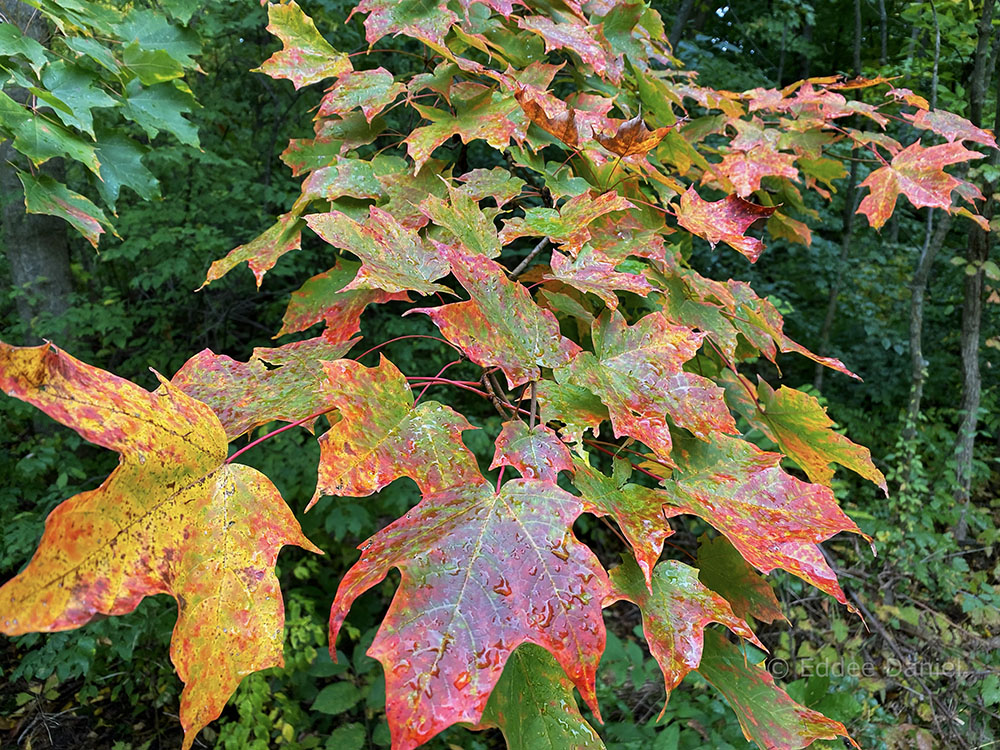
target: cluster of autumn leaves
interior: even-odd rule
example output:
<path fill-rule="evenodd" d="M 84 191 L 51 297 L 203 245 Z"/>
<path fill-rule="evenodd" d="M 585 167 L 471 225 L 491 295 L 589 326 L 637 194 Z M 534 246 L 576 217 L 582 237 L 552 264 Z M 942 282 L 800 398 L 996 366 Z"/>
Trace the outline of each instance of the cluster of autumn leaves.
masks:
<path fill-rule="evenodd" d="M 709 622 L 759 646 L 749 623 L 782 617 L 772 590 L 759 573 L 786 570 L 847 603 L 817 544 L 842 531 L 861 532 L 837 505 L 829 485 L 837 463 L 886 488 L 868 452 L 837 432 L 815 397 L 748 377 L 739 364 L 792 351 L 852 376 L 841 362 L 813 354 L 784 335 L 780 313 L 743 282 L 709 280 L 687 265 L 682 240 L 688 233 L 757 260 L 765 243 L 747 231 L 760 220 L 774 237 L 809 243 L 808 208 L 799 186 L 828 198 L 844 168 L 828 147 L 841 140 L 863 149 L 876 161 L 860 211 L 878 228 L 891 213 L 900 192 L 913 203 L 980 217 L 951 203 L 953 192 L 973 206 L 976 189 L 942 167 L 981 156 L 962 142 L 994 145 L 991 135 L 887 82 L 815 79 L 782 89 L 735 93 L 702 88 L 670 66 L 658 15 L 640 2 L 567 2 L 543 12 L 504 1 L 442 3 L 362 1 L 369 43 L 401 33 L 427 45 L 428 69 L 402 82 L 383 67 L 361 70 L 328 44 L 294 1 L 270 6 L 270 29 L 284 44 L 260 69 L 301 86 L 333 79 L 316 112 L 315 138 L 292 141 L 282 158 L 303 181 L 301 197 L 267 232 L 211 265 L 206 284 L 246 261 L 259 283 L 283 254 L 299 250 L 305 226 L 325 244 L 329 267 L 291 296 L 280 336 L 325 326 L 315 337 L 256 351 L 246 363 L 203 350 L 153 394 L 48 346 L 20 349 L 0 343 L 0 386 L 121 456 L 122 464 L 99 489 L 70 498 L 51 515 L 38 551 L 27 569 L 0 590 L 0 625 L 7 634 L 76 627 L 98 614 L 123 614 L 148 594 L 169 593 L 179 604 L 171 656 L 185 684 L 181 713 L 187 748 L 247 673 L 281 663 L 283 610 L 273 564 L 284 543 L 314 549 L 267 477 L 226 457 L 228 443 L 271 421 L 309 425 L 325 413 L 316 496 L 368 496 L 405 475 L 421 488 L 421 503 L 367 541 L 339 588 L 331 613 L 331 649 L 353 601 L 397 567 L 402 581 L 369 653 L 385 665 L 388 716 L 395 750 L 413 749 L 455 722 L 499 727 L 516 748 L 515 727 L 531 721 L 570 747 L 602 747 L 571 698 L 574 685 L 599 718 L 594 679 L 606 638 L 601 609 L 623 598 L 641 607 L 645 634 L 669 691 L 696 668 L 728 698 L 748 736 L 764 747 L 794 748 L 847 733 L 842 725 L 796 704 Z M 459 357 L 483 368 L 480 383 L 404 374 L 386 358 L 369 368 L 350 357 L 368 304 L 413 303 L 404 314 L 427 315 Z M 414 398 L 411 383 L 457 386 L 495 399 L 505 418 L 491 466 L 507 479 L 491 485 L 460 436 L 475 426 L 447 404 Z M 893 101 L 917 108 L 902 118 L 947 140 L 939 146 L 903 145 L 883 131 L 890 115 L 849 93 L 886 83 Z M 621 564 L 609 573 L 571 530 L 582 512 L 611 518 L 628 544 Z M 659 558 L 674 516 L 697 515 L 720 533 L 700 548 L 696 566 Z M 434 154 L 454 138 L 491 147 L 491 162 L 459 175 Z M 413 108 L 422 123 L 399 140 L 385 120 L 399 104 Z M 740 436 L 744 426 L 759 428 L 781 451 L 765 452 Z M 592 465 L 591 450 L 616 455 L 611 476 Z M 513 268 L 530 246 L 546 251 L 526 270 Z M 527 692 L 548 697 L 548 709 L 509 697 Z M 807 475 L 804 482 L 781 466 L 786 459 Z M 848 125 L 861 118 L 879 129 L 865 132 Z"/>

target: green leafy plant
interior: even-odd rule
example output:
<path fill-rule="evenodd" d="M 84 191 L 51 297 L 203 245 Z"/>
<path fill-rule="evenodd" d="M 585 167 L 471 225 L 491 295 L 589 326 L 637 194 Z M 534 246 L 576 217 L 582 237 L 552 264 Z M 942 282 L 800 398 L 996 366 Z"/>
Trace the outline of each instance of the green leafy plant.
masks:
<path fill-rule="evenodd" d="M 876 229 L 888 221 L 900 193 L 916 206 L 933 206 L 973 218 L 977 190 L 943 168 L 981 156 L 962 142 L 992 143 L 990 135 L 883 80 L 812 79 L 788 87 L 738 93 L 702 87 L 673 64 L 658 14 L 641 2 L 435 4 L 362 0 L 369 50 L 350 56 L 335 50 L 294 2 L 269 6 L 270 28 L 283 45 L 259 70 L 298 87 L 333 80 L 317 111 L 314 138 L 292 140 L 282 158 L 303 181 L 300 196 L 270 229 L 211 265 L 206 285 L 245 262 L 260 284 L 282 256 L 320 246 L 321 271 L 291 295 L 280 333 L 299 340 L 255 351 L 245 362 L 204 350 L 152 393 L 48 345 L 26 349 L 0 344 L 0 386 L 122 458 L 104 484 L 56 507 L 29 567 L 0 589 L 0 629 L 9 634 L 69 629 L 102 615 L 128 613 L 148 594 L 169 593 L 179 606 L 170 654 L 184 684 L 180 714 L 187 746 L 216 717 L 246 674 L 283 663 L 284 608 L 273 566 L 282 545 L 317 551 L 268 477 L 236 459 L 280 432 L 301 426 L 322 431 L 313 512 L 339 513 L 324 496 L 368 497 L 405 476 L 418 486 L 421 502 L 367 540 L 339 587 L 330 616 L 330 656 L 354 601 L 397 568 L 400 585 L 368 652 L 382 663 L 392 747 L 411 750 L 455 724 L 499 728 L 511 748 L 603 746 L 574 700 L 574 687 L 600 722 L 595 673 L 606 643 L 603 609 L 622 598 L 636 604 L 667 695 L 694 670 L 727 698 L 746 737 L 766 748 L 795 748 L 848 734 L 844 725 L 796 702 L 713 621 L 749 643 L 758 643 L 750 624 L 782 616 L 764 574 L 782 568 L 851 607 L 818 545 L 837 533 L 861 531 L 838 507 L 830 487 L 836 463 L 886 489 L 868 451 L 839 433 L 814 395 L 752 377 L 757 362 L 791 352 L 853 377 L 840 361 L 814 354 L 787 336 L 777 307 L 741 281 L 708 279 L 688 264 L 694 242 L 723 243 L 754 263 L 767 246 L 753 227 L 764 222 L 771 235 L 808 244 L 811 238 L 801 186 L 825 198 L 846 170 L 828 149 L 840 140 L 864 149 L 877 162 L 859 210 Z M 474 419 L 425 396 L 430 388 L 468 392 L 495 406 L 492 456 L 475 455 Z M 377 350 L 399 339 L 427 340 L 455 356 L 433 374 L 409 374 Z M 572 530 L 583 514 L 604 518 L 620 535 L 622 563 L 610 569 Z M 676 524 L 713 528 L 694 563 L 659 559 Z M 413 331 L 372 346 L 358 343 L 364 313 L 375 304 Z M 338 716 L 362 699 L 358 684 L 335 680 L 316 694 L 312 710 Z M 880 130 L 892 114 L 947 138 L 941 146 L 903 145 Z M 259 710 L 266 696 L 252 680 L 240 694 L 240 709 Z M 233 452 L 229 444 L 274 421 L 285 424 Z M 254 736 L 227 728 L 223 742 L 262 741 L 281 723 Z M 877 104 L 844 95 L 889 85 Z M 752 428 L 778 450 L 767 452 L 746 438 Z M 409 72 L 397 58 L 420 61 Z"/>

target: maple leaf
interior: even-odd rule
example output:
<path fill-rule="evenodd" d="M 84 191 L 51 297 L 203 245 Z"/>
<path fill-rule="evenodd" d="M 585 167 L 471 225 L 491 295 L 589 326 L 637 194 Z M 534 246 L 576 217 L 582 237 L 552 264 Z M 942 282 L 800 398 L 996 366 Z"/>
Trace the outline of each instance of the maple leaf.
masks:
<path fill-rule="evenodd" d="M 504 267 L 480 255 L 465 255 L 455 249 L 443 247 L 440 251 L 449 262 L 455 276 L 470 295 L 471 300 L 432 308 L 413 309 L 404 314 L 427 313 L 446 338 L 460 348 L 474 362 L 484 367 L 501 367 L 511 388 L 540 377 L 540 367 L 556 368 L 564 365 L 580 350 L 579 346 L 560 334 L 558 322 L 552 313 L 537 306 L 524 286 L 508 280 Z"/>
<path fill-rule="evenodd" d="M 300 289 L 292 293 L 282 321 L 283 325 L 276 337 L 304 330 L 321 321 L 327 324 L 323 335 L 330 341 L 347 341 L 360 331 L 360 318 L 368 304 L 378 304 L 390 301 L 410 301 L 406 292 L 390 294 L 378 289 L 363 289 L 345 290 L 346 286 L 354 280 L 360 267 L 360 263 L 338 259 L 336 266 L 307 280 Z"/>
<path fill-rule="evenodd" d="M 356 13 L 365 13 L 369 15 L 364 22 L 367 42 L 371 45 L 390 32 L 395 36 L 402 34 L 434 45 L 443 46 L 445 36 L 452 25 L 458 21 L 458 16 L 447 8 L 445 2 L 436 2 L 432 0 L 362 0 L 353 9 L 349 17 Z"/>
<path fill-rule="evenodd" d="M 190 396 L 208 405 L 218 417 L 230 440 L 271 421 L 295 422 L 321 411 L 329 405 L 326 386 L 326 375 L 320 364 L 321 359 L 335 360 L 348 351 L 357 340 L 333 341 L 323 336 L 277 349 L 255 348 L 251 359 L 244 363 L 206 349 L 189 359 L 171 379 L 171 384 Z"/>
<path fill-rule="evenodd" d="M 495 444 L 495 456 L 489 468 L 493 469 L 503 466 L 510 466 L 518 470 L 523 477 L 530 479 L 540 479 L 555 483 L 560 471 L 573 471 L 573 462 L 569 450 L 553 431 L 544 425 L 538 424 L 532 430 L 521 420 L 512 420 L 504 423 Z"/>
<path fill-rule="evenodd" d="M 360 559 L 342 580 L 330 613 L 331 654 L 346 613 L 356 598 L 385 578 L 391 566 L 401 570 L 400 585 L 368 654 L 381 661 L 385 670 L 388 720 L 395 750 L 411 750 L 455 722 L 478 722 L 511 653 L 522 643 L 531 642 L 549 651 L 598 717 L 595 689 L 596 668 L 606 640 L 600 605 L 608 590 L 607 575 L 592 551 L 574 537 L 571 526 L 582 511 L 581 501 L 547 481 L 514 479 L 495 492 L 489 485 L 463 486 L 435 495 L 426 495 L 418 506 L 365 542 Z"/>
<path fill-rule="evenodd" d="M 575 109 L 566 105 L 553 97 L 544 96 L 534 92 L 530 92 L 522 86 L 515 89 L 515 99 L 532 123 L 572 148 L 578 148 L 582 142 L 591 137 L 592 132 L 577 122 Z"/>
<path fill-rule="evenodd" d="M 833 430 L 834 422 L 826 415 L 826 410 L 814 396 L 783 386 L 776 391 L 763 381 L 759 381 L 757 390 L 761 408 L 753 421 L 778 444 L 779 448 L 805 471 L 810 480 L 830 485 L 834 472 L 829 464 L 837 463 L 855 472 L 879 486 L 888 495 L 885 477 L 872 463 L 870 451 Z"/>
<path fill-rule="evenodd" d="M 416 231 L 402 226 L 391 214 L 375 206 L 369 206 L 369 218 L 363 224 L 338 211 L 306 216 L 306 221 L 312 230 L 328 243 L 338 248 L 348 250 L 363 260 L 355 279 L 343 287 L 343 291 L 376 288 L 392 294 L 412 290 L 426 295 L 437 292 L 452 293 L 448 287 L 431 282 L 449 274 L 448 262 L 426 245 Z"/>
<path fill-rule="evenodd" d="M 199 730 L 217 717 L 245 674 L 283 664 L 283 605 L 274 567 L 280 547 L 290 543 L 317 552 L 268 478 L 248 466 L 225 464 L 228 440 L 220 422 L 208 407 L 165 382 L 155 394 L 76 359 L 49 345 L 21 349 L 0 342 L 0 387 L 10 395 L 34 405 L 87 440 L 120 453 L 121 463 L 100 487 L 65 500 L 49 515 L 39 548 L 24 571 L 0 587 L 0 630 L 9 635 L 76 628 L 99 616 L 131 613 L 147 595 L 167 593 L 178 601 L 178 617 L 172 639 L 171 658 L 184 684 L 179 715 L 185 731 L 184 749 L 190 748 Z"/>
<path fill-rule="evenodd" d="M 721 595 L 730 603 L 734 614 L 745 620 L 752 616 L 764 622 L 772 622 L 785 619 L 773 590 L 766 580 L 750 567 L 736 548 L 723 535 L 710 539 L 705 534 L 700 538 L 697 558 L 699 579 L 712 590 Z"/>
<path fill-rule="evenodd" d="M 463 416 L 446 406 L 429 400 L 415 407 L 412 392 L 403 374 L 383 355 L 378 367 L 368 368 L 350 359 L 322 363 L 328 379 L 326 398 L 342 417 L 319 440 L 321 453 L 317 488 L 307 510 L 324 495 L 368 496 L 403 475 L 412 478 L 424 493 L 440 492 L 456 486 L 476 486 L 483 483 L 476 459 L 461 441 L 461 431 L 475 429 Z"/>
<path fill-rule="evenodd" d="M 518 647 L 508 659 L 501 677 L 495 686 L 484 710 L 478 729 L 497 727 L 503 734 L 507 750 L 607 750 L 599 736 L 581 715 L 573 693 L 573 685 L 553 657 L 545 649 L 526 642 Z"/>
<path fill-rule="evenodd" d="M 574 260 L 557 252 L 552 253 L 552 273 L 544 278 L 562 281 L 582 291 L 591 293 L 601 298 L 610 309 L 615 310 L 618 305 L 618 297 L 615 291 L 627 291 L 645 297 L 654 289 L 643 275 L 616 271 L 614 261 L 589 247 L 584 247 Z"/>
<path fill-rule="evenodd" d="M 702 655 L 705 627 L 712 622 L 722 623 L 736 634 L 766 650 L 746 623 L 734 614 L 728 602 L 700 583 L 696 569 L 674 560 L 666 560 L 653 569 L 650 589 L 632 558 L 625 557 L 622 564 L 612 570 L 610 576 L 612 593 L 605 601 L 605 605 L 624 599 L 638 606 L 642 614 L 643 631 L 651 653 L 659 665 L 663 674 L 667 696 L 660 717 L 665 713 L 670 694 L 688 673 L 698 668 Z"/>
<path fill-rule="evenodd" d="M 604 215 L 629 209 L 635 206 L 624 197 L 612 190 L 595 196 L 588 192 L 574 197 L 565 202 L 558 210 L 546 207 L 533 207 L 525 209 L 525 216 L 506 220 L 500 234 L 500 242 L 505 245 L 517 238 L 527 236 L 538 236 L 547 237 L 559 245 L 567 252 L 575 256 L 591 236 L 587 225 Z"/>
<path fill-rule="evenodd" d="M 670 456 L 672 441 L 667 416 L 677 425 L 704 439 L 716 432 L 735 434 L 737 429 L 722 397 L 723 391 L 710 380 L 683 370 L 683 364 L 695 355 L 705 335 L 686 327 L 671 325 L 660 312 L 651 313 L 630 327 L 619 312 L 606 311 L 595 324 L 593 330 L 595 353 L 581 352 L 567 366 L 557 369 L 556 376 L 559 382 L 586 387 L 601 398 L 608 408 L 615 436 L 627 435 L 647 444 L 660 459 L 672 465 Z"/>
<path fill-rule="evenodd" d="M 335 77 L 352 70 L 350 59 L 330 46 L 318 31 L 312 19 L 305 15 L 294 0 L 283 3 L 268 4 L 268 30 L 282 41 L 283 49 L 276 52 L 256 70 L 276 79 L 290 79 L 296 89 L 329 78 Z"/>
<path fill-rule="evenodd" d="M 341 140 L 325 136 L 318 136 L 313 139 L 291 139 L 288 146 L 280 155 L 282 162 L 292 170 L 292 176 L 297 177 L 333 164 L 343 152 L 343 144 Z"/>
<path fill-rule="evenodd" d="M 411 105 L 432 124 L 414 129 L 405 140 L 408 152 L 415 164 L 415 171 L 419 171 L 435 149 L 456 134 L 466 144 L 481 138 L 498 150 L 506 148 L 512 138 L 520 142 L 524 137 L 524 125 L 518 112 L 518 105 L 513 96 L 495 91 L 488 87 L 471 83 L 463 83 L 453 86 L 452 101 L 455 108 L 455 114 L 431 107 L 415 104 Z"/>
<path fill-rule="evenodd" d="M 911 121 L 914 126 L 926 130 L 930 130 L 944 137 L 948 142 L 965 141 L 970 141 L 981 144 L 990 148 L 997 148 L 997 143 L 992 132 L 975 126 L 969 120 L 953 113 L 942 110 L 930 111 L 926 109 L 921 109 L 912 115 L 904 113 L 903 117 Z"/>
<path fill-rule="evenodd" d="M 920 109 L 926 110 L 930 107 L 928 100 L 921 96 L 916 94 L 911 90 L 907 88 L 898 88 L 892 87 L 886 92 L 886 96 L 890 96 L 897 101 L 903 101 Z M 904 117 L 907 115 L 904 112 Z"/>
<path fill-rule="evenodd" d="M 365 118 L 369 122 L 398 96 L 406 91 L 404 85 L 394 81 L 393 75 L 384 68 L 380 67 L 373 70 L 351 71 L 341 74 L 335 83 L 321 101 L 318 116 L 325 117 L 336 114 L 344 114 L 356 108 L 360 108 Z"/>
<path fill-rule="evenodd" d="M 592 67 L 595 73 L 613 83 L 620 83 L 623 73 L 623 63 L 620 56 L 616 56 L 611 50 L 598 26 L 587 25 L 579 19 L 567 19 L 557 23 L 543 16 L 534 15 L 525 17 L 517 17 L 519 27 L 541 36 L 545 43 L 546 52 L 563 49 L 569 50 L 581 59 L 583 63 Z"/>
<path fill-rule="evenodd" d="M 586 513 L 613 518 L 631 547 L 647 586 L 652 586 L 653 569 L 662 551 L 664 541 L 674 533 L 664 512 L 664 505 L 672 499 L 665 492 L 634 484 L 621 484 L 579 459 L 575 463 L 573 483 L 580 491 Z"/>
<path fill-rule="evenodd" d="M 303 207 L 311 201 L 318 200 L 332 201 L 342 197 L 348 197 L 360 199 L 376 199 L 380 197 L 383 189 L 375 171 L 375 160 L 370 162 L 354 158 L 339 157 L 331 164 L 313 171 L 302 184 L 302 194 L 296 204 Z"/>
<path fill-rule="evenodd" d="M 769 217 L 776 211 L 776 207 L 763 206 L 751 203 L 736 195 L 730 195 L 719 201 L 710 202 L 702 199 L 692 186 L 681 196 L 677 213 L 678 223 L 687 230 L 709 242 L 713 248 L 721 240 L 744 255 L 753 263 L 757 260 L 765 247 L 760 240 L 745 235 L 746 230 L 758 219 Z"/>
<path fill-rule="evenodd" d="M 778 567 L 792 573 L 846 604 L 846 599 L 817 544 L 842 531 L 861 532 L 837 505 L 831 490 L 826 486 L 802 482 L 780 469 L 781 454 L 765 452 L 748 442 L 719 435 L 710 442 L 687 440 L 675 450 L 679 471 L 661 484 L 672 497 L 672 513 L 691 513 L 702 518 L 722 533 L 749 563 L 765 574 Z"/>
<path fill-rule="evenodd" d="M 609 418 L 607 410 L 599 399 L 585 388 L 557 383 L 550 380 L 542 380 L 537 387 L 537 396 L 542 422 L 557 421 L 564 425 L 558 430 L 570 442 L 580 442 L 584 431 L 597 428 L 601 423 Z"/>
<path fill-rule="evenodd" d="M 726 284 L 733 300 L 728 309 L 736 315 L 732 318 L 734 327 L 772 362 L 776 362 L 778 350 L 784 353 L 796 353 L 857 380 L 862 379 L 846 367 L 839 359 L 817 355 L 789 338 L 783 331 L 783 320 L 779 312 L 769 300 L 759 297 L 747 283 L 730 279 Z"/>
<path fill-rule="evenodd" d="M 501 254 L 501 245 L 496 228 L 492 220 L 485 215 L 478 205 L 477 200 L 466 190 L 448 185 L 449 201 L 447 202 L 435 196 L 429 196 L 419 204 L 418 209 L 422 214 L 456 238 L 467 253 L 478 254 L 491 259 Z"/>
<path fill-rule="evenodd" d="M 521 194 L 525 181 L 513 175 L 505 169 L 500 167 L 495 167 L 491 169 L 476 169 L 457 178 L 463 184 L 460 191 L 472 200 L 477 202 L 490 197 L 495 201 L 498 208 L 502 208 L 507 203 L 516 198 Z"/>
<path fill-rule="evenodd" d="M 959 180 L 943 171 L 944 166 L 973 159 L 983 158 L 984 154 L 969 150 L 957 142 L 923 148 L 918 140 L 895 155 L 889 166 L 882 167 L 870 173 L 860 186 L 869 188 L 871 192 L 862 199 L 856 212 L 866 216 L 874 229 L 880 229 L 892 214 L 898 195 L 902 192 L 915 207 L 934 207 L 951 211 L 951 192 L 962 184 Z"/>
<path fill-rule="evenodd" d="M 645 126 L 640 113 L 634 117 L 619 124 L 616 129 L 614 135 L 595 134 L 595 138 L 600 144 L 613 153 L 624 158 L 635 156 L 643 156 L 657 146 L 673 126 L 658 128 L 652 131 Z"/>
<path fill-rule="evenodd" d="M 794 165 L 797 156 L 779 152 L 769 144 L 759 144 L 746 151 L 732 151 L 724 156 L 721 163 L 711 165 L 711 174 L 720 176 L 729 181 L 740 198 L 745 198 L 760 188 L 762 178 L 772 176 L 796 180 L 799 172 Z M 707 171 L 701 182 L 707 182 L 710 175 Z"/>
<path fill-rule="evenodd" d="M 709 630 L 705 633 L 703 656 L 697 671 L 724 696 L 737 716 L 746 739 L 754 742 L 763 750 L 798 750 L 811 744 L 818 739 L 835 739 L 841 736 L 847 738 L 855 748 L 860 747 L 849 736 L 844 725 L 793 701 L 784 690 L 777 687 L 772 676 L 763 668 L 749 664 L 745 653 L 727 640 L 722 633 Z"/>
<path fill-rule="evenodd" d="M 281 216 L 274 225 L 252 241 L 234 249 L 224 257 L 213 262 L 210 267 L 201 288 L 222 277 L 240 263 L 246 262 L 254 275 L 258 289 L 266 272 L 271 269 L 282 255 L 300 248 L 302 222 L 297 213 L 291 212 Z"/>
<path fill-rule="evenodd" d="M 430 158 L 416 174 L 407 169 L 378 175 L 378 179 L 388 197 L 387 201 L 381 204 L 381 208 L 391 214 L 404 226 L 413 229 L 420 229 L 428 224 L 428 217 L 421 212 L 419 205 L 425 199 L 431 196 L 442 198 L 446 196 L 448 191 L 448 182 L 442 178 L 441 172 L 447 165 L 442 161 Z"/>

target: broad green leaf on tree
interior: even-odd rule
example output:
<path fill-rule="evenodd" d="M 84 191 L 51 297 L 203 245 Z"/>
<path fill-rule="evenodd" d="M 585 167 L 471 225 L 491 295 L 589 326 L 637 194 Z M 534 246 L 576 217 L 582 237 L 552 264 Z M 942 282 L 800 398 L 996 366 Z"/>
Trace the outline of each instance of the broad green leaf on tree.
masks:
<path fill-rule="evenodd" d="M 549 651 L 598 717 L 595 689 L 596 668 L 606 639 L 600 604 L 608 591 L 607 575 L 591 550 L 577 540 L 570 529 L 583 508 L 579 500 L 548 481 L 517 479 L 505 483 L 498 493 L 487 484 L 461 486 L 437 495 L 425 495 L 418 506 L 368 540 L 362 547 L 362 557 L 342 580 L 331 613 L 331 650 L 353 600 L 382 580 L 393 566 L 401 571 L 400 586 L 368 653 L 385 665 L 387 711 L 394 749 L 411 750 L 456 722 L 478 722 L 512 652 L 524 642 L 533 643 Z"/>
<path fill-rule="evenodd" d="M 502 244 L 506 244 L 519 237 L 547 237 L 561 246 L 564 251 L 575 256 L 591 236 L 586 226 L 605 214 L 623 211 L 632 207 L 631 202 L 615 192 L 606 192 L 598 195 L 583 194 L 570 199 L 557 210 L 543 207 L 526 209 L 524 218 L 507 219 L 500 235 Z"/>
<path fill-rule="evenodd" d="M 760 647 L 764 648 L 745 621 L 735 615 L 728 602 L 699 581 L 696 569 L 675 560 L 666 560 L 656 566 L 652 573 L 651 581 L 647 581 L 633 560 L 627 557 L 610 574 L 612 593 L 605 604 L 624 599 L 637 605 L 642 613 L 643 629 L 652 654 L 658 663 L 664 676 L 667 699 L 688 673 L 698 668 L 702 658 L 705 626 L 714 622 L 723 624 L 736 634 Z M 666 701 L 660 715 L 666 712 Z"/>
<path fill-rule="evenodd" d="M 447 231 L 446 237 L 450 243 L 456 240 L 467 254 L 479 254 L 491 259 L 501 254 L 501 244 L 495 224 L 481 209 L 478 205 L 479 196 L 470 193 L 468 186 L 458 188 L 448 185 L 448 201 L 434 195 L 429 195 L 419 203 L 418 209 L 427 219 Z"/>
<path fill-rule="evenodd" d="M 561 423 L 558 432 L 570 442 L 579 443 L 585 431 L 589 429 L 596 431 L 601 423 L 609 418 L 607 410 L 599 398 L 583 387 L 561 384 L 547 379 L 538 384 L 537 393 L 541 418 L 544 423 L 555 422 Z"/>
<path fill-rule="evenodd" d="M 459 18 L 446 5 L 442 0 L 361 0 L 352 12 L 369 14 L 364 22 L 367 41 L 372 45 L 388 33 L 394 36 L 402 34 L 433 44 L 444 45 L 444 38 L 450 27 Z"/>
<path fill-rule="evenodd" d="M 849 736 L 844 725 L 793 701 L 786 692 L 775 685 L 774 679 L 764 668 L 747 663 L 746 654 L 727 640 L 723 633 L 708 629 L 705 634 L 704 651 L 698 671 L 707 680 L 724 696 L 737 716 L 745 737 L 763 750 L 774 748 L 785 748 L 799 750 L 819 739 L 834 739 L 844 736 L 855 747 L 859 747 Z"/>
<path fill-rule="evenodd" d="M 874 483 L 888 494 L 885 478 L 872 462 L 870 451 L 833 430 L 834 424 L 816 398 L 809 394 L 783 386 L 775 390 L 761 379 L 757 389 L 760 408 L 751 414 L 753 423 L 758 426 L 777 443 L 780 449 L 803 469 L 811 480 L 829 485 L 833 476 L 832 463 L 840 464 Z"/>
<path fill-rule="evenodd" d="M 458 181 L 462 183 L 461 192 L 476 201 L 488 198 L 494 200 L 498 208 L 503 208 L 505 204 L 516 198 L 521 194 L 525 181 L 513 175 L 505 169 L 498 167 L 491 169 L 475 169 L 459 177 Z"/>
<path fill-rule="evenodd" d="M 48 214 L 64 220 L 96 247 L 103 227 L 115 232 L 103 210 L 114 209 L 122 185 L 130 187 L 146 200 L 157 196 L 156 179 L 142 161 L 150 149 L 137 131 L 124 127 L 125 119 L 138 125 L 151 139 L 166 131 L 188 146 L 198 146 L 197 128 L 183 116 L 198 105 L 183 79 L 188 72 L 200 70 L 195 59 L 201 51 L 197 36 L 185 26 L 189 19 L 135 7 L 70 3 L 37 3 L 25 34 L 14 15 L 0 26 L 0 56 L 5 75 L 0 87 L 0 138 L 9 139 L 16 154 L 10 161 L 16 169 L 37 168 L 59 157 L 80 162 L 94 175 L 88 188 L 76 180 L 72 190 L 50 175 L 31 170 L 33 195 L 26 189 L 30 212 Z M 42 34 L 44 45 L 30 37 L 35 32 Z M 98 195 L 103 207 L 95 205 Z"/>
<path fill-rule="evenodd" d="M 464 417 L 440 403 L 428 401 L 415 406 L 412 392 L 403 374 L 383 356 L 378 367 L 367 368 L 349 359 L 323 363 L 327 378 L 325 396 L 341 417 L 320 439 L 321 450 L 318 486 L 309 508 L 323 495 L 367 496 L 402 476 L 410 476 L 425 493 L 441 492 L 456 486 L 476 485 L 482 482 L 475 458 L 461 441 L 461 431 L 475 429 Z"/>
<path fill-rule="evenodd" d="M 61 217 L 68 222 L 96 248 L 100 237 L 110 225 L 103 211 L 84 196 L 70 190 L 54 179 L 44 174 L 34 176 L 25 172 L 18 171 L 18 177 L 24 189 L 25 208 L 28 213 L 45 214 Z"/>
<path fill-rule="evenodd" d="M 785 618 L 770 584 L 750 567 L 737 549 L 723 535 L 711 539 L 704 535 L 699 539 L 697 561 L 700 581 L 727 600 L 737 616 L 749 622 L 751 616 L 763 622 L 772 622 Z"/>
<path fill-rule="evenodd" d="M 448 262 L 437 253 L 414 230 L 404 227 L 390 214 L 372 205 L 366 220 L 361 223 L 338 211 L 322 214 L 312 214 L 305 217 L 306 222 L 313 231 L 334 247 L 352 252 L 363 260 L 355 278 L 342 290 L 380 289 L 392 294 L 411 290 L 426 295 L 438 292 L 450 293 L 450 288 L 433 282 L 449 273 Z"/>
<path fill-rule="evenodd" d="M 79 361 L 49 345 L 21 349 L 0 343 L 0 386 L 6 393 L 32 404 L 89 441 L 120 453 L 121 463 L 99 488 L 76 495 L 63 503 L 49 516 L 40 546 L 26 569 L 0 588 L 0 628 L 8 635 L 37 631 L 58 631 L 78 627 L 99 616 L 130 613 L 146 596 L 165 593 L 178 600 L 178 618 L 171 645 L 171 658 L 184 684 L 180 710 L 185 750 L 191 747 L 198 732 L 219 714 L 245 674 L 283 664 L 283 605 L 274 566 L 280 548 L 290 543 L 317 552 L 269 479 L 251 467 L 225 463 L 228 439 L 213 410 L 165 382 L 154 393 Z"/>
<path fill-rule="evenodd" d="M 599 736 L 581 715 L 573 691 L 573 685 L 554 658 L 545 649 L 530 643 L 519 646 L 509 658 L 484 710 L 480 728 L 495 727 L 500 729 L 509 750 L 606 750 Z"/>
<path fill-rule="evenodd" d="M 584 247 L 574 260 L 558 252 L 552 252 L 552 278 L 562 281 L 584 292 L 588 292 L 600 297 L 611 311 L 617 309 L 618 303 L 617 291 L 628 291 L 644 297 L 654 290 L 652 286 L 641 274 L 615 271 L 615 262 L 589 247 Z"/>
<path fill-rule="evenodd" d="M 360 108 L 365 118 L 369 122 L 405 90 L 402 84 L 394 81 L 391 72 L 382 67 L 372 70 L 343 72 L 320 102 L 319 116 L 342 115 L 356 108 Z"/>
<path fill-rule="evenodd" d="M 483 139 L 496 148 L 505 147 L 511 139 L 523 140 L 525 125 L 519 121 L 518 105 L 512 96 L 495 92 L 488 87 L 470 83 L 454 87 L 452 98 L 455 114 L 425 105 L 413 104 L 414 108 L 431 124 L 414 129 L 406 139 L 408 153 L 414 162 L 414 171 L 419 171 L 435 150 L 453 136 L 459 136 L 463 142 L 468 143 L 476 139 Z"/>

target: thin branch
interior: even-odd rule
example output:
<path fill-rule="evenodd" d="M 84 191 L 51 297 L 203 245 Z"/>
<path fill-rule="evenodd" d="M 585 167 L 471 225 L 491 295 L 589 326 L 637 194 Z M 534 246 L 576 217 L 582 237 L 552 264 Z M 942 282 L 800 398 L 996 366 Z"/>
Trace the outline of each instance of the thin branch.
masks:
<path fill-rule="evenodd" d="M 545 237 L 540 240 L 532 250 L 513 271 L 510 272 L 509 276 L 511 280 L 515 280 L 527 270 L 528 266 L 534 259 L 549 243 L 549 238 Z"/>

